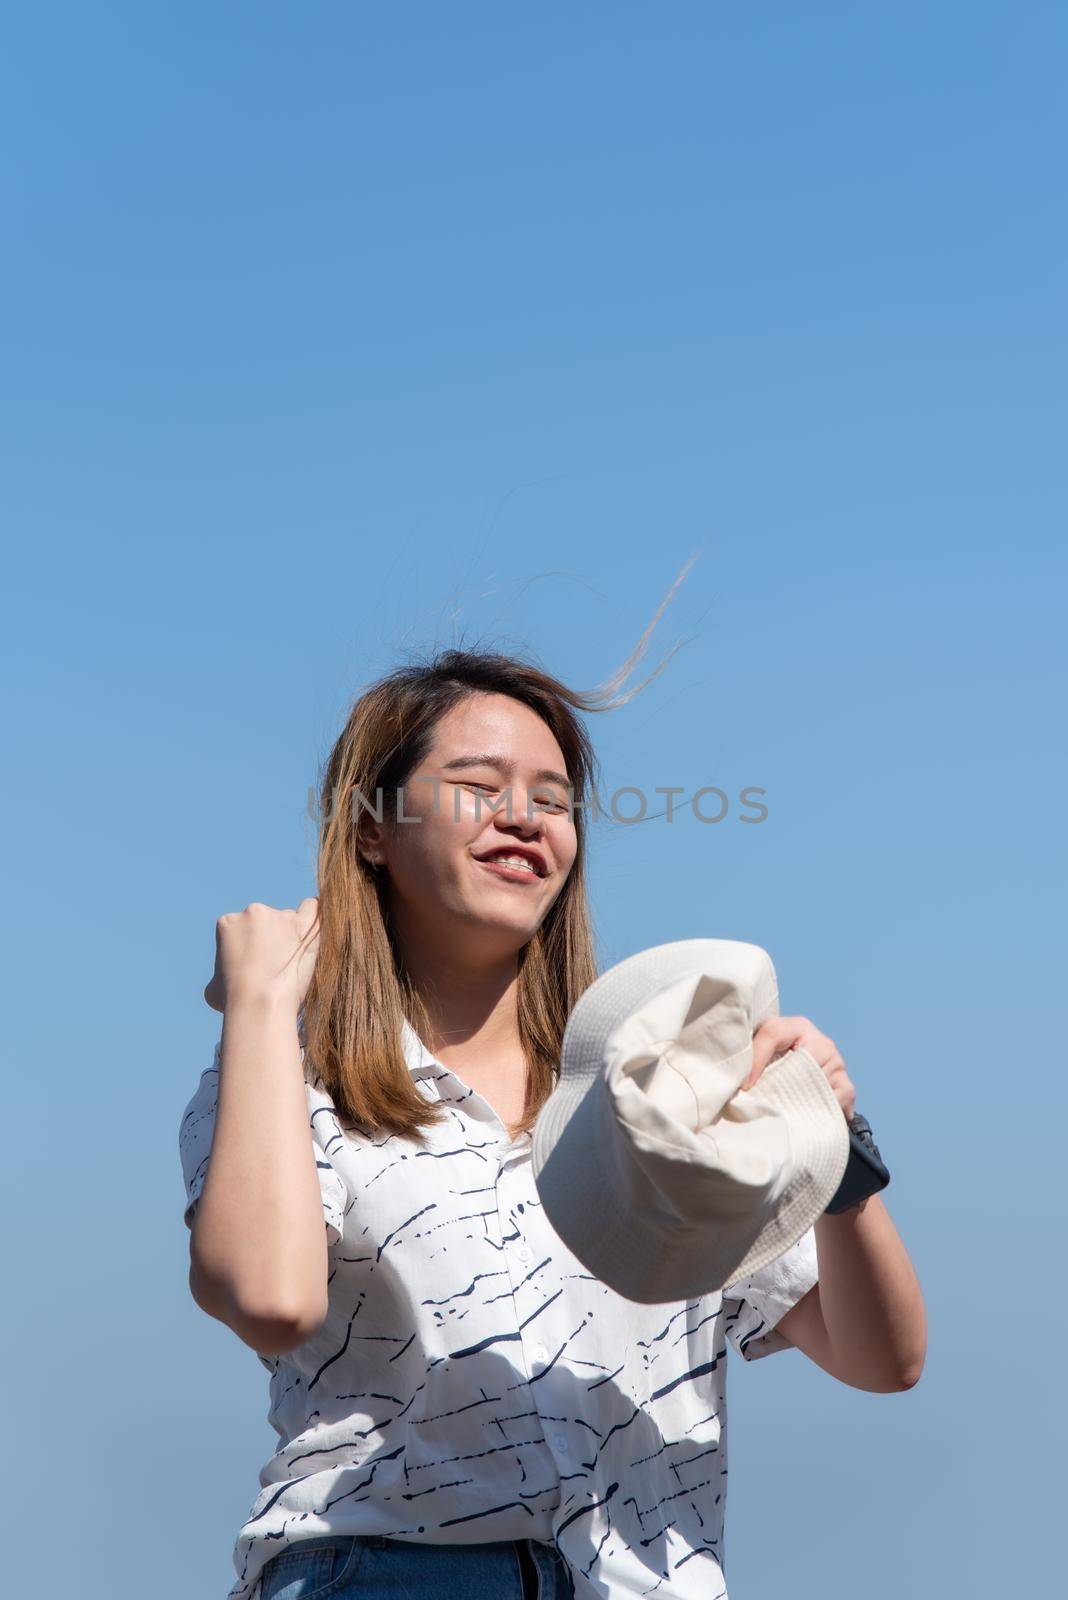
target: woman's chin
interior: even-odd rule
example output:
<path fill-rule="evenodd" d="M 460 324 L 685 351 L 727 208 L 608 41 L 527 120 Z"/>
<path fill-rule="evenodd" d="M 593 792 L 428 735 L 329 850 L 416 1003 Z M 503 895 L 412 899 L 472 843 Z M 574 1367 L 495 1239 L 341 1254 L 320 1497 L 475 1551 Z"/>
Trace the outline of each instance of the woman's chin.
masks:
<path fill-rule="evenodd" d="M 467 936 L 482 939 L 489 943 L 504 943 L 518 949 L 525 945 L 537 930 L 538 921 L 530 917 L 529 912 L 524 914 L 517 908 L 510 916 L 507 909 L 480 907 L 474 908 L 465 925 Z"/>

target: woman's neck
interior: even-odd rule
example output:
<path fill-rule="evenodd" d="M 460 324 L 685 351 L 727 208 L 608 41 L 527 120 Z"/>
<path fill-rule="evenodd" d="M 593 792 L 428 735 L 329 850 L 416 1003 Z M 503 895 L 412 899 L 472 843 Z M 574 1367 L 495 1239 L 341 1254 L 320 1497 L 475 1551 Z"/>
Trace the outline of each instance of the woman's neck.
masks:
<path fill-rule="evenodd" d="M 499 960 L 477 964 L 461 958 L 455 951 L 408 947 L 404 951 L 404 963 L 411 982 L 425 1006 L 432 1036 L 423 1040 L 429 1050 L 445 1065 L 456 1069 L 478 1069 L 522 1058 L 517 1019 L 518 954 L 511 951 Z"/>

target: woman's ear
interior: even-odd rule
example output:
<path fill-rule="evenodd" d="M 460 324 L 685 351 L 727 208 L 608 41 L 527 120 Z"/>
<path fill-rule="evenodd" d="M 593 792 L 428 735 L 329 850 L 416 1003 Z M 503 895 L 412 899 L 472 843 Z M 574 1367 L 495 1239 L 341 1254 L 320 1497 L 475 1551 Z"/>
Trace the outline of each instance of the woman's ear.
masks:
<path fill-rule="evenodd" d="M 356 836 L 356 850 L 367 866 L 373 870 L 379 870 L 384 863 L 382 832 L 380 824 L 376 820 L 372 819 L 364 822 Z"/>

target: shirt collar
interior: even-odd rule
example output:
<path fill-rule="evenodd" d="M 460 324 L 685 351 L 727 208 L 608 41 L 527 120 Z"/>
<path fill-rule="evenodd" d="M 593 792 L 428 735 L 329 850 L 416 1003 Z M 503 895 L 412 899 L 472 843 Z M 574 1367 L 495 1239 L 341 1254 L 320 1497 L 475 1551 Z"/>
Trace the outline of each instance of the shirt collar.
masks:
<path fill-rule="evenodd" d="M 468 1102 L 468 1112 L 480 1120 L 499 1120 L 486 1101 L 462 1082 L 455 1073 L 430 1052 L 406 1018 L 402 1022 L 402 1046 L 409 1069 L 414 1078 L 434 1078 L 437 1095 L 447 1103 Z M 505 1160 L 524 1159 L 531 1147 L 531 1133 L 525 1132 L 515 1140 L 505 1145 Z"/>
<path fill-rule="evenodd" d="M 429 1051 L 407 1019 L 402 1018 L 402 1048 L 409 1069 L 413 1076 L 425 1076 L 445 1072 L 449 1070 Z"/>

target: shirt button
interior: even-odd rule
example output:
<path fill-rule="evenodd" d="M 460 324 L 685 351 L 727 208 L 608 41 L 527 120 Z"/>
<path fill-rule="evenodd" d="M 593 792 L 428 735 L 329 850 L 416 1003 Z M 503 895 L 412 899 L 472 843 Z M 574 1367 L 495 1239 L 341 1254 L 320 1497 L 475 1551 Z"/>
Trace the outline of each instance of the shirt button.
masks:
<path fill-rule="evenodd" d="M 533 1361 L 538 1364 L 543 1364 L 548 1361 L 549 1353 L 547 1347 L 539 1344 L 532 1352 Z"/>
<path fill-rule="evenodd" d="M 558 1434 L 554 1436 L 552 1441 L 554 1448 L 566 1454 L 569 1450 L 569 1444 L 565 1435 Z"/>
<path fill-rule="evenodd" d="M 520 1244 L 516 1250 L 516 1256 L 522 1262 L 526 1263 L 532 1258 L 532 1250 L 526 1244 Z"/>

